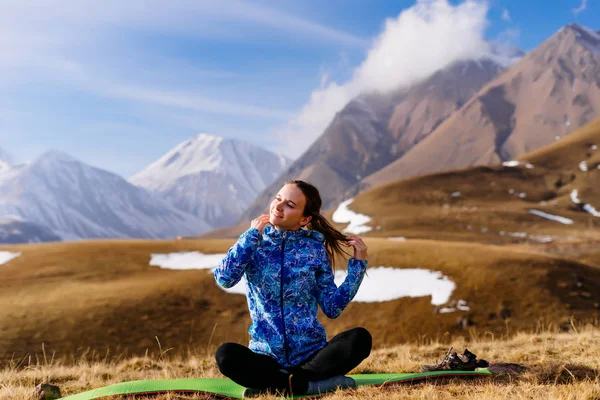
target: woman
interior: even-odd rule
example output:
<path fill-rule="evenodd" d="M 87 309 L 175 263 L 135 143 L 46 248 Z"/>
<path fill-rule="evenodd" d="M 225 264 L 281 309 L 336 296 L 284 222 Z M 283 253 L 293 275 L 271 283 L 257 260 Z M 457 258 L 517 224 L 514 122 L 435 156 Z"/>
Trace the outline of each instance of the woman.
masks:
<path fill-rule="evenodd" d="M 286 182 L 270 204 L 270 212 L 253 220 L 250 229 L 242 234 L 215 271 L 216 282 L 226 288 L 235 286 L 245 274 L 247 285 L 247 297 L 252 323 L 249 332 L 251 338 L 249 348 L 236 343 L 223 343 L 216 352 L 216 361 L 221 372 L 240 385 L 247 387 L 246 395 L 268 391 L 290 394 L 313 394 L 334 389 L 339 386 L 345 387 L 354 386 L 354 380 L 344 376 L 370 354 L 372 342 L 371 336 L 365 328 L 357 328 L 338 334 L 327 343 L 325 330 L 317 319 L 318 304 L 329 318 L 337 318 L 356 294 L 366 271 L 367 247 L 359 237 L 344 235 L 331 226 L 320 213 L 322 203 L 318 190 L 311 184 L 298 180 Z M 354 257 L 348 261 L 348 276 L 340 287 L 335 286 L 332 265 L 335 253 L 344 253 L 342 246 L 353 247 Z"/>

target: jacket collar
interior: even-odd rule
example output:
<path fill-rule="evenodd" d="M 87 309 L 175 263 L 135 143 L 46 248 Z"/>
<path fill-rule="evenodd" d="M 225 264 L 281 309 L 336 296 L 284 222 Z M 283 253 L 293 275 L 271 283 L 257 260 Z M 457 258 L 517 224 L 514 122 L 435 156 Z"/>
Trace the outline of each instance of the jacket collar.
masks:
<path fill-rule="evenodd" d="M 281 231 L 276 229 L 270 225 L 266 225 L 263 235 L 272 239 L 273 240 L 281 240 L 284 232 L 286 233 L 286 240 L 295 240 L 303 238 L 309 238 L 317 241 L 324 242 L 324 235 L 320 232 L 314 230 L 306 229 L 301 229 L 294 231 Z"/>

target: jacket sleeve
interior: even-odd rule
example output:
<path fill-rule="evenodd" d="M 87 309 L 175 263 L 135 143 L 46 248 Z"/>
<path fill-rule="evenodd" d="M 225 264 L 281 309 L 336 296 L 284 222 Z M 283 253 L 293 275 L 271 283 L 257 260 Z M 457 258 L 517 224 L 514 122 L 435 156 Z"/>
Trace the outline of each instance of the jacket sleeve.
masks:
<path fill-rule="evenodd" d="M 321 266 L 317 272 L 318 300 L 320 307 L 328 318 L 337 318 L 351 301 L 354 297 L 358 290 L 366 272 L 367 260 L 357 260 L 351 257 L 348 263 L 348 273 L 344 282 L 338 288 L 335 283 L 333 270 L 325 249 L 323 249 Z"/>
<path fill-rule="evenodd" d="M 251 262 L 253 254 L 258 247 L 263 235 L 255 228 L 251 228 L 240 236 L 236 243 L 230 248 L 228 252 L 214 272 L 214 276 L 217 283 L 224 288 L 229 288 L 235 286 L 242 278 L 247 267 Z"/>

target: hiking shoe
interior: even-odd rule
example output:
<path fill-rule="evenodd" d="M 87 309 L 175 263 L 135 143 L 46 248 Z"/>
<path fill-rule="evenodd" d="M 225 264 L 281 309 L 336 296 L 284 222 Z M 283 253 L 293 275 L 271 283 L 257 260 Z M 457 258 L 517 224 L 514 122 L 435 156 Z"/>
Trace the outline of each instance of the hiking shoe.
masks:
<path fill-rule="evenodd" d="M 324 393 L 334 391 L 338 388 L 343 389 L 354 387 L 357 385 L 354 379 L 343 375 L 339 375 L 327 379 L 316 381 L 309 381 L 307 390 L 306 395 L 315 395 Z"/>
<path fill-rule="evenodd" d="M 451 346 L 443 360 L 436 365 L 425 365 L 421 367 L 421 372 L 427 372 L 449 370 L 473 371 L 477 368 L 484 368 L 489 366 L 489 363 L 485 360 L 477 360 L 477 356 L 467 349 L 462 354 L 452 353 L 452 348 Z"/>

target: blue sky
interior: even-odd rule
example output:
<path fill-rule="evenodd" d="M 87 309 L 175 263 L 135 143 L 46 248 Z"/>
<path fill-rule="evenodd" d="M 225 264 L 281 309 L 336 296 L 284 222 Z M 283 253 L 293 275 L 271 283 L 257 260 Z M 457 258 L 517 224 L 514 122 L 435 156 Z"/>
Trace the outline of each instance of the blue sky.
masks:
<path fill-rule="evenodd" d="M 32 160 L 48 149 L 59 149 L 87 163 L 129 177 L 151 163 L 175 145 L 199 132 L 242 139 L 295 157 L 317 137 L 335 112 L 350 98 L 365 89 L 385 89 L 386 85 L 408 84 L 452 60 L 485 52 L 481 39 L 494 40 L 531 50 L 566 24 L 574 22 L 599 30 L 600 0 L 596 0 L 448 2 L 441 0 L 414 1 L 340 0 L 251 1 L 155 0 L 103 0 L 4 0 L 0 6 L 0 140 L 0 146 L 19 161 Z"/>

